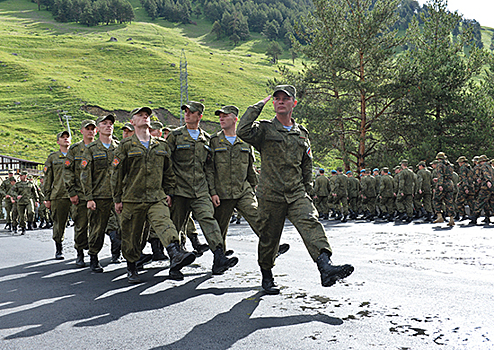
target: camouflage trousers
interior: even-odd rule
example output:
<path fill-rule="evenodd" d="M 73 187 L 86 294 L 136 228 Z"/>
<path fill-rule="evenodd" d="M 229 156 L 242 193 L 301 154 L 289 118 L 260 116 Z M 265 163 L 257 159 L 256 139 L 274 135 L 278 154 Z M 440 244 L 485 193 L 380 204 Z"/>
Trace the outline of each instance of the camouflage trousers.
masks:
<path fill-rule="evenodd" d="M 398 194 L 396 200 L 396 207 L 398 212 L 403 213 L 407 212 L 405 213 L 410 217 L 414 216 L 413 215 L 413 198 L 412 194 Z"/>
<path fill-rule="evenodd" d="M 484 211 L 486 216 L 488 216 L 492 211 L 494 207 L 494 198 L 493 191 L 490 189 L 483 189 L 481 188 L 476 198 L 474 208 L 474 216 L 478 218 L 481 214 L 482 208 Z"/>
<path fill-rule="evenodd" d="M 317 210 L 320 215 L 326 215 L 328 214 L 330 209 L 329 205 L 328 198 L 327 196 L 316 196 L 318 197 L 314 199 L 314 204 Z"/>
<path fill-rule="evenodd" d="M 79 202 L 77 205 L 73 205 L 72 212 L 74 223 L 74 248 L 77 250 L 89 249 L 88 240 L 88 235 L 89 223 L 88 219 L 90 210 L 87 207 L 87 201 L 83 200 L 79 200 Z"/>
<path fill-rule="evenodd" d="M 414 198 L 414 205 L 415 209 L 419 210 L 422 206 L 426 212 L 431 213 L 433 212 L 432 205 L 432 194 L 428 193 L 417 193 Z"/>
<path fill-rule="evenodd" d="M 272 268 L 277 254 L 280 240 L 286 217 L 293 224 L 301 236 L 304 243 L 312 259 L 316 261 L 322 250 L 327 250 L 331 255 L 331 249 L 323 227 L 317 218 L 317 211 L 308 196 L 304 196 L 291 203 L 270 201 L 259 197 L 259 209 L 260 237 L 258 247 L 258 261 L 260 268 L 268 270 Z"/>
<path fill-rule="evenodd" d="M 51 207 L 53 223 L 53 234 L 52 239 L 57 243 L 63 243 L 65 231 L 71 206 L 70 198 L 63 198 L 61 199 L 55 199 L 51 201 Z"/>
<path fill-rule="evenodd" d="M 381 200 L 381 204 L 383 209 L 383 213 L 393 214 L 395 206 L 394 208 L 395 197 L 394 196 L 392 197 L 382 197 Z"/>
<path fill-rule="evenodd" d="M 112 199 L 94 199 L 96 206 L 96 210 L 89 210 L 89 229 L 88 242 L 89 250 L 88 254 L 93 255 L 97 255 L 101 250 L 103 246 L 106 230 L 111 213 L 112 210 L 114 210 L 114 204 Z"/>
<path fill-rule="evenodd" d="M 458 211 L 461 216 L 465 216 L 466 214 L 465 207 L 468 205 L 470 209 L 470 213 L 473 213 L 474 209 L 474 201 L 475 199 L 473 194 L 468 194 L 462 191 L 460 191 L 458 195 L 457 201 L 457 205 Z"/>
<path fill-rule="evenodd" d="M 441 212 L 444 203 L 445 216 L 449 217 L 451 216 L 455 216 L 453 198 L 453 191 L 446 190 L 440 191 L 436 189 L 433 196 L 433 203 L 435 212 L 437 213 Z"/>
<path fill-rule="evenodd" d="M 373 215 L 377 214 L 376 213 L 376 197 L 362 197 L 362 205 L 363 209 L 368 211 L 369 212 Z"/>
<path fill-rule="evenodd" d="M 359 208 L 358 207 L 358 197 L 349 197 L 348 203 L 349 209 L 356 213 L 357 213 Z"/>
<path fill-rule="evenodd" d="M 344 215 L 348 215 L 348 199 L 346 195 L 337 195 L 335 196 L 331 196 L 333 197 L 333 201 L 335 205 L 335 210 L 342 213 Z"/>
<path fill-rule="evenodd" d="M 12 215 L 13 205 L 10 198 L 5 198 L 4 203 L 6 211 L 6 223 L 8 224 L 12 223 Z"/>

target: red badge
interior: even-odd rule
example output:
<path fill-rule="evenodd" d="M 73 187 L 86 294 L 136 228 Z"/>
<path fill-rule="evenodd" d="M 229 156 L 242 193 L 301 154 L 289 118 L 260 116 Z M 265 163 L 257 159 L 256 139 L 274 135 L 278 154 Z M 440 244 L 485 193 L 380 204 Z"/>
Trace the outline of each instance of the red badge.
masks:
<path fill-rule="evenodd" d="M 119 162 L 119 159 L 116 157 L 115 157 L 112 163 L 112 164 L 114 167 L 118 166 Z"/>
<path fill-rule="evenodd" d="M 69 167 L 71 163 L 69 159 L 66 159 L 65 164 L 66 167 Z"/>
<path fill-rule="evenodd" d="M 43 169 L 43 172 L 46 173 L 47 171 L 47 167 L 46 165 Z"/>
<path fill-rule="evenodd" d="M 82 168 L 86 168 L 86 167 L 88 163 L 88 162 L 85 158 L 83 161 L 82 159 L 81 166 Z"/>

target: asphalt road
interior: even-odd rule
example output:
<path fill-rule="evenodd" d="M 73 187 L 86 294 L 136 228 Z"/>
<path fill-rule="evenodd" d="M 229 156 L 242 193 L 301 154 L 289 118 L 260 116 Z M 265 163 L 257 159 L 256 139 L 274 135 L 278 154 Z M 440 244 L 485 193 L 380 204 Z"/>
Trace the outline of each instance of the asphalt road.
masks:
<path fill-rule="evenodd" d="M 129 285 L 126 280 L 125 263 L 109 265 L 109 242 L 108 237 L 100 257 L 105 270 L 104 274 L 93 274 L 88 268 L 76 269 L 72 227 L 68 229 L 64 246 L 66 260 L 54 261 L 54 247 L 50 230 L 29 231 L 25 236 L 13 235 L 0 230 L 0 349 L 446 349 L 494 349 L 494 225 L 471 227 L 458 225 L 451 229 L 442 224 L 342 223 L 324 221 L 324 225 L 334 252 L 333 259 L 334 264 L 352 263 L 356 271 L 345 280 L 330 288 L 322 288 L 316 265 L 311 261 L 299 235 L 288 222 L 281 240 L 291 245 L 291 249 L 277 260 L 277 265 L 273 270 L 277 282 L 282 288 L 280 296 L 265 295 L 260 288 L 260 273 L 256 261 L 256 237 L 246 224 L 232 224 L 227 244 L 240 259 L 239 264 L 222 276 L 211 276 L 212 254 L 208 252 L 189 267 L 183 269 L 185 280 L 180 282 L 167 280 L 168 262 L 150 263 L 141 274 L 143 284 Z"/>

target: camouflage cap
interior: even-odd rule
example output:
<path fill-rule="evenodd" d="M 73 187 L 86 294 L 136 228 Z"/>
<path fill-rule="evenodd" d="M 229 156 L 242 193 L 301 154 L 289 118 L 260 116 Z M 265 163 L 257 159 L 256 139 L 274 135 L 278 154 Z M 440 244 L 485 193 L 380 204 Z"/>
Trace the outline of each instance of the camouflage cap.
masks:
<path fill-rule="evenodd" d="M 22 171 L 21 170 L 20 175 L 28 175 L 27 171 Z"/>
<path fill-rule="evenodd" d="M 70 137 L 70 133 L 66 130 L 63 131 L 57 134 L 57 141 L 66 134 L 66 135 Z"/>
<path fill-rule="evenodd" d="M 96 122 L 94 120 L 90 119 L 85 119 L 87 120 L 83 120 L 81 124 L 81 129 L 83 129 L 90 125 L 94 125 L 92 126 L 96 127 Z"/>
<path fill-rule="evenodd" d="M 467 162 L 467 158 L 464 156 L 460 156 L 456 161 L 457 163 L 462 162 Z"/>
<path fill-rule="evenodd" d="M 479 162 L 488 161 L 488 159 L 486 155 L 481 155 L 478 160 Z"/>
<path fill-rule="evenodd" d="M 408 160 L 406 159 L 402 159 L 404 160 L 401 160 L 400 164 L 403 165 L 409 166 L 408 165 Z"/>
<path fill-rule="evenodd" d="M 387 167 L 383 167 L 382 170 L 383 172 L 388 173 L 389 172 L 389 168 Z"/>
<path fill-rule="evenodd" d="M 134 131 L 135 129 L 133 125 L 129 122 L 126 122 L 121 128 L 121 130 L 126 129 L 131 130 L 129 131 Z"/>
<path fill-rule="evenodd" d="M 342 167 L 337 167 L 336 170 L 338 172 L 342 172 L 343 171 Z"/>
<path fill-rule="evenodd" d="M 142 111 L 146 112 L 149 115 L 147 116 L 151 116 L 152 114 L 152 109 L 149 107 L 138 107 L 140 108 L 136 108 L 131 111 L 131 116 L 135 116 L 133 115 L 140 113 Z"/>
<path fill-rule="evenodd" d="M 438 162 L 438 160 L 434 160 L 429 164 L 432 165 L 439 163 Z"/>
<path fill-rule="evenodd" d="M 164 126 L 163 129 L 164 130 L 166 130 L 170 132 L 172 129 L 172 128 L 168 126 Z"/>
<path fill-rule="evenodd" d="M 393 168 L 394 171 L 402 169 L 401 168 L 401 166 L 398 166 L 398 165 Z"/>
<path fill-rule="evenodd" d="M 473 157 L 472 162 L 478 162 L 479 158 L 479 156 L 474 156 L 474 159 Z"/>
<path fill-rule="evenodd" d="M 194 101 L 189 101 L 188 103 L 181 106 L 181 109 L 184 110 L 187 108 L 192 112 L 200 111 L 200 114 L 203 114 L 205 107 L 202 103 Z"/>
<path fill-rule="evenodd" d="M 426 167 L 426 165 L 425 161 L 421 161 L 415 166 L 418 168 L 420 166 Z"/>
<path fill-rule="evenodd" d="M 436 159 L 446 159 L 447 157 L 444 152 L 439 152 L 438 154 L 437 152 Z"/>
<path fill-rule="evenodd" d="M 163 129 L 163 124 L 159 121 L 151 121 L 150 124 L 150 128 L 154 130 L 158 130 L 159 128 L 159 130 Z"/>
<path fill-rule="evenodd" d="M 221 113 L 229 114 L 232 113 L 236 116 L 238 116 L 239 110 L 236 106 L 232 105 L 226 105 L 228 106 L 223 106 L 222 108 L 215 111 L 215 115 L 217 115 L 217 116 Z"/>
<path fill-rule="evenodd" d="M 279 85 L 275 87 L 272 95 L 274 96 L 277 92 L 281 91 L 284 92 L 290 97 L 296 98 L 296 89 L 294 86 L 290 85 Z"/>
<path fill-rule="evenodd" d="M 96 125 L 97 125 L 102 122 L 106 120 L 110 120 L 113 124 L 115 121 L 115 115 L 110 113 L 111 114 L 109 114 L 105 116 L 98 117 L 96 121 Z"/>

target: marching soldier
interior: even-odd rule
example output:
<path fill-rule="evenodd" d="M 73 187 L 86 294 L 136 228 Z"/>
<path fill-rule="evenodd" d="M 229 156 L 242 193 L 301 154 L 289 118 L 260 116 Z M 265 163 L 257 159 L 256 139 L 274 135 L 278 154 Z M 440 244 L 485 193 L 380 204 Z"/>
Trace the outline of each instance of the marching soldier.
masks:
<path fill-rule="evenodd" d="M 27 211 L 30 201 L 33 200 L 37 203 L 39 200 L 37 192 L 32 182 L 27 181 L 27 171 L 22 171 L 20 175 L 20 181 L 16 182 L 14 186 L 11 189 L 10 193 L 12 201 L 17 203 L 19 219 L 19 223 L 21 231 L 21 235 L 24 235 L 26 230 L 26 223 Z"/>
<path fill-rule="evenodd" d="M 319 219 L 329 219 L 329 214 L 328 197 L 330 194 L 330 187 L 331 187 L 329 179 L 325 175 L 325 170 L 321 168 L 319 171 L 319 175 L 316 177 L 313 191 L 314 193 L 314 203 L 319 214 Z"/>
<path fill-rule="evenodd" d="M 440 223 L 444 222 L 443 214 L 440 212 L 443 202 L 445 207 L 445 215 L 450 217 L 448 224 L 448 226 L 455 226 L 454 218 L 455 214 L 454 212 L 453 195 L 453 170 L 451 166 L 446 163 L 446 156 L 443 152 L 439 152 L 436 157 L 437 163 L 436 169 L 437 175 L 436 189 L 435 190 L 433 199 L 435 208 L 437 212 L 437 218 L 433 223 Z"/>

